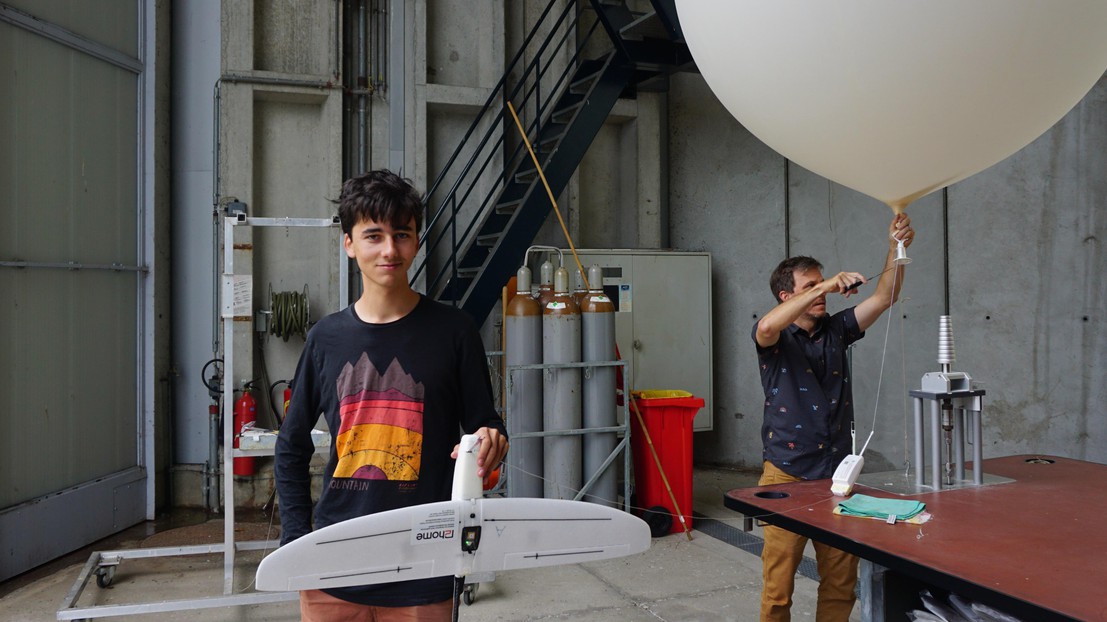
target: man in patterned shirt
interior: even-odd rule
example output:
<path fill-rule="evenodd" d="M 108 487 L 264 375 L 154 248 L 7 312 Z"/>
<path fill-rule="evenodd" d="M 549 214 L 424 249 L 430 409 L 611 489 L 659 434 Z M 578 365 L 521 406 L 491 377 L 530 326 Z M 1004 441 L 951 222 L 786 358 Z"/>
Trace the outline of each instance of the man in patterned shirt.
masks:
<path fill-rule="evenodd" d="M 868 282 L 864 275 L 845 271 L 824 280 L 818 260 L 802 256 L 786 259 L 774 270 L 769 283 L 779 304 L 756 323 L 751 334 L 756 344 L 765 399 L 762 433 L 764 448 L 763 472 L 759 486 L 804 480 L 830 478 L 843 458 L 850 453 L 853 410 L 846 347 L 864 336 L 864 332 L 897 300 L 904 270 L 893 263 L 898 239 L 910 246 L 915 236 L 908 217 L 899 213 L 889 225 L 889 245 L 884 270 L 873 293 L 857 305 L 830 316 L 826 310 L 826 295 L 836 293 L 848 297 L 856 292 L 855 284 Z M 795 575 L 808 538 L 766 524 L 764 532 L 761 621 L 789 621 Z M 848 621 L 855 599 L 858 558 L 816 541 L 815 549 L 820 580 L 816 618 L 819 622 Z"/>

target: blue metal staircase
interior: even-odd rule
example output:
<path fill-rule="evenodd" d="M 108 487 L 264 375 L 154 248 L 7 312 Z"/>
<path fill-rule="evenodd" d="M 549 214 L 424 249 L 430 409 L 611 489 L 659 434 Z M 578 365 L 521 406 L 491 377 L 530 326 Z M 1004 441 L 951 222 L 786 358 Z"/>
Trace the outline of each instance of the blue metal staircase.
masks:
<path fill-rule="evenodd" d="M 413 274 L 413 284 L 424 278 L 425 292 L 434 298 L 460 306 L 482 324 L 500 296 L 502 287 L 521 265 L 528 248 L 551 212 L 552 204 L 506 105 L 510 101 L 519 115 L 555 198 L 563 191 L 619 97 L 633 97 L 638 89 L 664 90 L 671 72 L 693 67 L 680 33 L 673 0 L 652 0 L 652 10 L 640 15 L 630 11 L 623 0 L 551 0 L 448 162 L 424 196 L 428 211 L 427 226 L 420 243 L 425 252 Z M 602 52 L 592 59 L 586 55 L 598 49 Z"/>

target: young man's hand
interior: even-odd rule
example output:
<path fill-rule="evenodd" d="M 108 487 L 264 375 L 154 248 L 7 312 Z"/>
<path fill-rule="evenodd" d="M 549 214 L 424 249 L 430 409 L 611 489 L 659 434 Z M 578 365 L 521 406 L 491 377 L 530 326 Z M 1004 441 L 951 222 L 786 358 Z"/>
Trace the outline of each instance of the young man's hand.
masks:
<path fill-rule="evenodd" d="M 491 473 L 504 459 L 507 453 L 509 444 L 505 436 L 496 428 L 482 427 L 472 433 L 479 438 L 477 462 L 478 468 L 478 477 L 487 478 Z M 456 460 L 459 448 L 456 444 L 450 456 Z"/>

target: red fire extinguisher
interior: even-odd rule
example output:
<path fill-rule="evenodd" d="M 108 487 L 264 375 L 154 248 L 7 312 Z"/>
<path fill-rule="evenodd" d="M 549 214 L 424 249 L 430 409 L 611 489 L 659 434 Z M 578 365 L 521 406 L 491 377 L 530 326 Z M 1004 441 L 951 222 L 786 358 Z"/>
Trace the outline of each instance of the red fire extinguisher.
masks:
<path fill-rule="evenodd" d="M 234 437 L 233 444 L 234 448 L 239 448 L 239 439 L 245 428 L 253 425 L 256 421 L 256 402 L 251 390 L 253 382 L 247 382 L 243 388 L 241 397 L 235 402 L 233 424 Z M 235 457 L 234 462 L 233 473 L 237 476 L 249 476 L 255 474 L 255 457 Z"/>
<path fill-rule="evenodd" d="M 269 386 L 270 405 L 278 427 L 282 424 L 287 414 L 292 394 L 290 380 L 278 380 Z M 278 401 L 272 397 L 275 389 L 281 385 L 284 385 L 282 396 L 283 408 L 280 407 Z"/>

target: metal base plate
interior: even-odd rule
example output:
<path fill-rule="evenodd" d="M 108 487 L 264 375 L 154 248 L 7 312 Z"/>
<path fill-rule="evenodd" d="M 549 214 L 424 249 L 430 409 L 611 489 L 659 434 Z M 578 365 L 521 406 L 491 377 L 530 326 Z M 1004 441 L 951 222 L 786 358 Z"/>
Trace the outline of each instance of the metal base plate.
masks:
<path fill-rule="evenodd" d="M 855 483 L 898 495 L 908 495 L 924 493 L 940 492 L 965 488 L 976 487 L 972 479 L 958 480 L 951 485 L 944 485 L 937 490 L 929 483 L 929 477 L 924 477 L 924 485 L 920 487 L 916 484 L 914 471 L 889 471 L 877 473 L 862 473 Z M 982 486 L 1003 484 L 1016 481 L 1010 478 L 984 473 Z"/>

